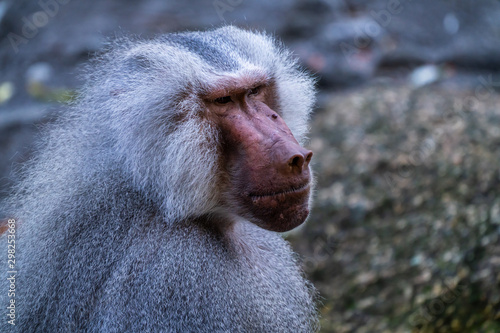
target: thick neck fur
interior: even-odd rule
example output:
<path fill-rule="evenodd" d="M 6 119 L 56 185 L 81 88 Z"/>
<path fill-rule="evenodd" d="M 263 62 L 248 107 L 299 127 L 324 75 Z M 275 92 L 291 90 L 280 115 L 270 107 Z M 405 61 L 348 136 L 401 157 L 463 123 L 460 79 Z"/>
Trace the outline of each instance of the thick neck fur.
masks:
<path fill-rule="evenodd" d="M 289 332 L 290 327 L 299 332 L 314 332 L 314 306 L 312 290 L 303 279 L 288 244 L 278 234 L 264 230 L 244 220 L 234 222 L 213 220 L 203 217 L 174 224 L 165 222 L 158 209 L 135 191 L 119 186 L 117 181 L 114 188 L 87 189 L 89 210 L 65 209 L 66 203 L 36 224 L 20 229 L 19 252 L 18 299 L 23 300 L 18 309 L 18 326 L 25 331 L 157 332 Z M 49 249 L 49 253 L 40 253 L 39 248 Z M 224 219 L 220 216 L 211 219 Z"/>

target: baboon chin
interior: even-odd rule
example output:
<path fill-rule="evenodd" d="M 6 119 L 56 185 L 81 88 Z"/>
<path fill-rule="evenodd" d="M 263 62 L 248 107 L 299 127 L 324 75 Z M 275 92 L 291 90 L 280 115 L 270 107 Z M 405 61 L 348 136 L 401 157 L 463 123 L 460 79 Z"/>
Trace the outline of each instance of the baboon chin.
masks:
<path fill-rule="evenodd" d="M 209 31 L 166 34 L 149 40 L 123 39 L 110 44 L 109 49 L 91 64 L 79 100 L 46 131 L 39 151 L 7 203 L 9 218 L 18 221 L 15 240 L 16 252 L 16 326 L 22 332 L 312 332 L 318 330 L 314 288 L 306 281 L 289 245 L 278 232 L 288 231 L 302 224 L 308 218 L 313 183 L 310 163 L 313 153 L 303 146 L 315 93 L 311 77 L 302 70 L 284 47 L 269 35 L 228 26 Z M 6 279 L 1 279 L 3 309 L 11 303 Z M 0 324 L 0 331 L 6 331 L 11 326 L 4 319 Z M 231 224 L 237 228 L 220 228 Z"/>

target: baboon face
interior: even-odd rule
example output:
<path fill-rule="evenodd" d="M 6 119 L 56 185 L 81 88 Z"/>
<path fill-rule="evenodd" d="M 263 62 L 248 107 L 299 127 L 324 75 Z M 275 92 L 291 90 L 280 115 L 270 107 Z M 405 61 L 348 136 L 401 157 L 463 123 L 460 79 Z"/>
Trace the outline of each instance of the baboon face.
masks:
<path fill-rule="evenodd" d="M 225 203 L 238 213 L 264 229 L 280 232 L 291 230 L 304 222 L 309 213 L 309 203 L 311 176 L 309 168 L 312 152 L 300 146 L 277 110 L 276 91 L 274 84 L 263 75 L 249 75 L 238 79 L 232 78 L 222 80 L 203 98 L 207 106 L 208 116 L 221 132 L 224 165 L 228 178 L 228 189 L 225 194 Z"/>

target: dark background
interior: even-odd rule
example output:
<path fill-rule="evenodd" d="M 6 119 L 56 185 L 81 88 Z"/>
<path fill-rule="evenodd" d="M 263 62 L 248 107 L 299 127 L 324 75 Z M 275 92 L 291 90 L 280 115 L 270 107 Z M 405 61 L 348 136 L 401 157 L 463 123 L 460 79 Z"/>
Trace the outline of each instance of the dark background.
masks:
<path fill-rule="evenodd" d="M 232 0 L 146 1 L 4 0 L 0 2 L 0 201 L 17 178 L 15 172 L 30 155 L 41 126 L 53 120 L 54 113 L 78 93 L 82 63 L 102 51 L 106 40 L 132 33 L 145 37 L 164 32 L 210 28 L 227 24 L 267 31 L 281 38 L 297 55 L 304 66 L 318 77 L 319 94 L 309 144 L 315 153 L 313 160 L 317 178 L 315 206 L 308 224 L 287 236 L 302 258 L 305 272 L 321 292 L 322 332 L 500 332 L 500 126 L 500 1 L 367 0 L 267 1 Z"/>

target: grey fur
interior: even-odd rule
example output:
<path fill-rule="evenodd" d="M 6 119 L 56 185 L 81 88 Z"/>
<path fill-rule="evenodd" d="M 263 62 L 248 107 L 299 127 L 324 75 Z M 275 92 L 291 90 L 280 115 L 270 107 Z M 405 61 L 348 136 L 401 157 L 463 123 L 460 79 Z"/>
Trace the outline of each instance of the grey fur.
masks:
<path fill-rule="evenodd" d="M 7 216 L 16 218 L 18 225 L 16 245 L 16 326 L 12 328 L 3 314 L 0 323 L 0 331 L 37 332 L 312 332 L 317 330 L 314 289 L 303 277 L 288 243 L 279 234 L 262 229 L 230 213 L 219 205 L 219 196 L 224 190 L 224 180 L 219 167 L 220 150 L 217 129 L 200 121 L 197 94 L 223 75 L 236 76 L 251 68 L 261 68 L 276 81 L 280 112 L 299 142 L 304 140 L 314 96 L 312 79 L 299 70 L 288 52 L 269 36 L 228 26 L 211 31 L 165 35 L 149 41 L 125 40 L 115 43 L 91 68 L 81 98 L 48 132 L 38 155 L 25 172 L 25 178 L 9 201 Z M 3 274 L 0 295 L 3 313 L 8 301 L 6 280 Z M 237 221 L 230 233 L 219 227 L 230 220 Z"/>

